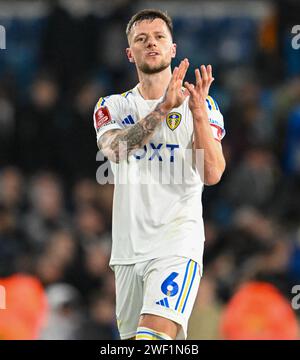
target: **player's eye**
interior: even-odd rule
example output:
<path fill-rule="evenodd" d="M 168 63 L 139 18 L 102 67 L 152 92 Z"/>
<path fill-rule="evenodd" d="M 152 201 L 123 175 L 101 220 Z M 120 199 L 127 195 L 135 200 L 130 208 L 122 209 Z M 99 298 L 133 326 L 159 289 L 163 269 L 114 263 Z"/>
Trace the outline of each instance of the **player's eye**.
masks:
<path fill-rule="evenodd" d="M 138 37 L 136 41 L 139 42 L 143 42 L 144 40 L 144 38 L 143 37 L 139 37 L 139 39 Z"/>

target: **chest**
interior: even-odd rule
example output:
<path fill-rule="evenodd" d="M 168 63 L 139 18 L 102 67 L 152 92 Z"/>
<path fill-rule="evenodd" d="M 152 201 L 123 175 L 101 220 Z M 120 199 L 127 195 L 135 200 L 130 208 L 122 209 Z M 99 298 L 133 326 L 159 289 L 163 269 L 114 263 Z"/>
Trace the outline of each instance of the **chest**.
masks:
<path fill-rule="evenodd" d="M 158 127 L 151 139 L 151 142 L 157 146 L 173 145 L 178 145 L 182 148 L 191 148 L 191 144 L 193 133 L 192 119 L 189 112 L 188 113 L 186 104 L 184 104 L 179 107 L 174 109 L 168 113 L 166 117 Z M 141 119 L 143 119 L 153 111 L 157 105 L 157 102 L 146 103 L 130 102 L 126 108 L 122 122 L 123 127 L 133 126 L 135 124 Z"/>

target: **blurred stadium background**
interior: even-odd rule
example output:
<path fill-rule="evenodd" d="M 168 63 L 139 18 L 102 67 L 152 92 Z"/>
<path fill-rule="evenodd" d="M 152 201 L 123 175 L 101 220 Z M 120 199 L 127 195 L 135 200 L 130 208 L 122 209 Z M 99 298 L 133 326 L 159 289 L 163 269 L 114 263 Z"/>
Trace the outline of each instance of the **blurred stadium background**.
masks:
<path fill-rule="evenodd" d="M 189 339 L 297 338 L 300 312 L 292 309 L 292 287 L 300 282 L 300 51 L 292 48 L 292 27 L 300 22 L 300 4 L 298 0 L 272 1 L 255 0 L 249 1 L 139 1 L 117 0 L 6 1 L 0 0 L 0 24 L 6 28 L 6 50 L 0 50 L 0 282 L 6 289 L 6 310 L 0 310 L 0 339 L 118 339 L 114 313 L 114 277 L 108 266 L 111 241 L 111 218 L 113 185 L 97 185 L 96 142 L 92 119 L 93 109 L 99 96 L 124 92 L 136 84 L 135 71 L 125 57 L 126 40 L 125 27 L 132 14 L 139 9 L 152 7 L 166 10 L 173 17 L 178 54 L 174 66 L 184 57 L 189 57 L 192 67 L 212 63 L 216 75 L 211 94 L 217 99 L 224 116 L 227 135 L 222 142 L 228 167 L 220 184 L 205 189 L 203 197 L 206 235 L 204 262 L 204 275 L 189 327 Z M 193 81 L 192 69 L 187 78 Z"/>

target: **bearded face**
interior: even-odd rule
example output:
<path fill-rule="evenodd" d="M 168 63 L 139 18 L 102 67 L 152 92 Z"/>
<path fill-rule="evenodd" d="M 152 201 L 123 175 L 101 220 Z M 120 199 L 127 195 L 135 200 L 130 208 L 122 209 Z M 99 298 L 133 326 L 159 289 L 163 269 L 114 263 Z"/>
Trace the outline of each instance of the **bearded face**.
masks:
<path fill-rule="evenodd" d="M 146 74 L 153 74 L 158 73 L 164 70 L 170 66 L 171 62 L 171 60 L 161 59 L 161 61 L 160 62 L 156 64 L 150 63 L 146 61 L 137 65 L 140 71 Z"/>
<path fill-rule="evenodd" d="M 127 54 L 130 62 L 134 62 L 139 70 L 146 74 L 153 74 L 161 72 L 170 66 L 172 58 L 175 57 L 176 49 L 176 45 L 172 43 L 172 38 L 169 30 L 166 24 L 163 20 L 158 18 L 153 20 L 144 20 L 135 24 L 132 28 L 129 39 L 130 48 L 127 49 Z"/>

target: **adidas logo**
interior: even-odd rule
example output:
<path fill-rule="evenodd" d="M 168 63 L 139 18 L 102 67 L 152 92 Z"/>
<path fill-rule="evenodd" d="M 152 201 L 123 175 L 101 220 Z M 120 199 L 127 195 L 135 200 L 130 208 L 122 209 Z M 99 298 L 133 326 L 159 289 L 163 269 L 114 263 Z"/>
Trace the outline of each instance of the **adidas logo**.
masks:
<path fill-rule="evenodd" d="M 122 122 L 122 124 L 134 124 L 134 121 L 131 115 L 128 115 Z"/>
<path fill-rule="evenodd" d="M 157 305 L 161 305 L 161 306 L 169 308 L 169 306 L 170 308 L 169 303 L 167 298 L 165 298 L 161 300 L 156 302 Z"/>

